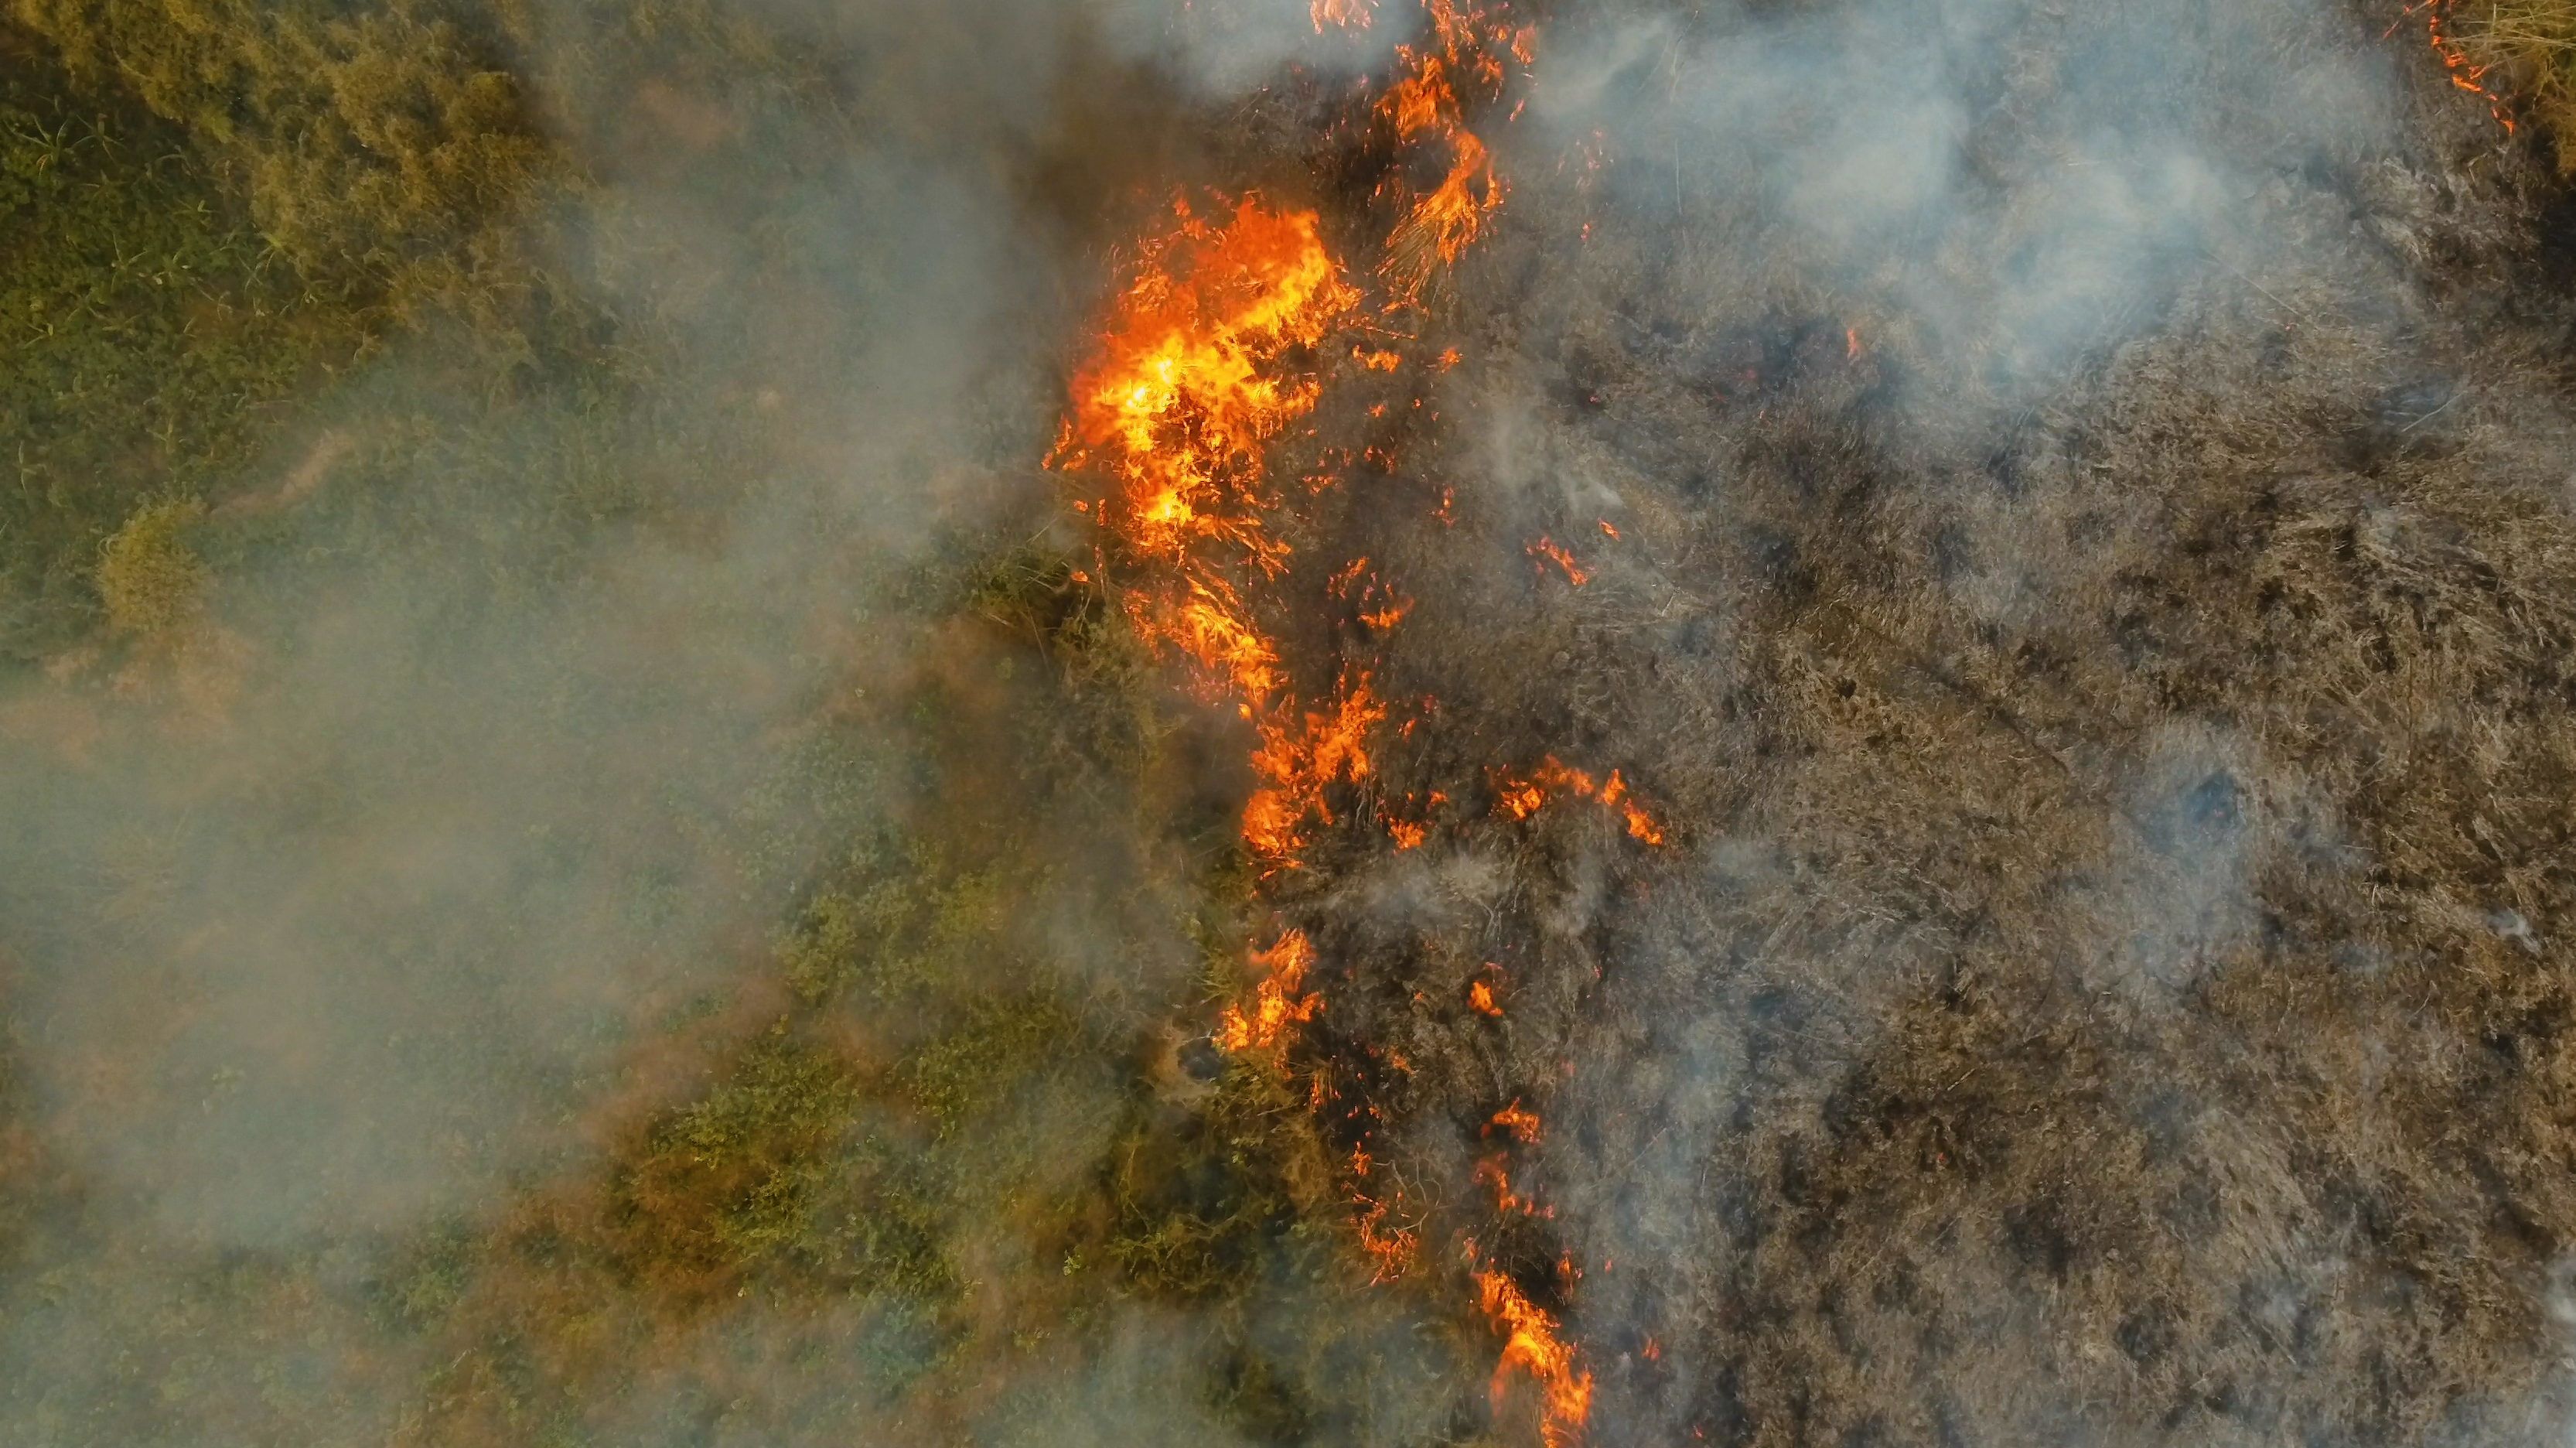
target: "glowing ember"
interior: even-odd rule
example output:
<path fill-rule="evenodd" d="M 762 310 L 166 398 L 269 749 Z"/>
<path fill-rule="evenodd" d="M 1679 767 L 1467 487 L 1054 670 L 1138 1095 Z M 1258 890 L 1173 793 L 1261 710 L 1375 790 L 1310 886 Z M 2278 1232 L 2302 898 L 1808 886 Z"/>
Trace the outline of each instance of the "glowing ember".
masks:
<path fill-rule="evenodd" d="M 1361 1208 L 1355 1222 L 1360 1245 L 1376 1264 L 1372 1281 L 1381 1282 L 1404 1276 L 1412 1268 L 1419 1245 L 1417 1229 L 1407 1226 L 1389 1227 L 1390 1203 L 1354 1192 L 1354 1200 Z M 1400 1202 L 1402 1194 L 1399 1188 L 1392 1196 Z"/>
<path fill-rule="evenodd" d="M 1536 1113 L 1523 1108 L 1517 1099 L 1492 1118 L 1486 1129 L 1488 1133 L 1497 1128 L 1504 1130 L 1515 1140 L 1523 1144 L 1536 1144 L 1541 1138 L 1541 1122 Z"/>
<path fill-rule="evenodd" d="M 1470 983 L 1469 998 L 1471 1006 L 1481 1014 L 1499 1018 L 1503 1012 L 1489 983 L 1481 979 Z"/>

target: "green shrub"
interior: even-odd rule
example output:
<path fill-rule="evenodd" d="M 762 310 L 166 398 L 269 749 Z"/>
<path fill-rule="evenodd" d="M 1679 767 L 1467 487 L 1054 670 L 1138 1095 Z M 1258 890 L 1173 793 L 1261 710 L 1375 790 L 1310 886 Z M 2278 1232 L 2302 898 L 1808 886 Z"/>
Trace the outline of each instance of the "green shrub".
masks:
<path fill-rule="evenodd" d="M 910 1097 L 944 1136 L 958 1132 L 1050 1061 L 1081 1045 L 1080 1024 L 1049 999 L 1036 996 L 977 1003 L 962 1026 L 928 1043 L 906 1059 L 901 1070 Z"/>
<path fill-rule="evenodd" d="M 641 1156 L 625 1171 L 621 1191 L 633 1259 L 684 1280 L 690 1271 L 721 1272 L 758 1265 L 797 1243 L 806 1234 L 808 1207 L 851 1128 L 859 1097 L 856 1083 L 842 1063 L 806 1042 L 771 1039 L 746 1051 L 729 1078 L 706 1097 L 669 1117 L 652 1132 Z"/>
<path fill-rule="evenodd" d="M 146 638 L 169 633 L 197 615 L 209 572 L 185 539 L 185 529 L 202 515 L 202 508 L 191 499 L 171 499 L 148 504 L 136 511 L 104 544 L 96 577 L 109 624 L 117 633 Z"/>

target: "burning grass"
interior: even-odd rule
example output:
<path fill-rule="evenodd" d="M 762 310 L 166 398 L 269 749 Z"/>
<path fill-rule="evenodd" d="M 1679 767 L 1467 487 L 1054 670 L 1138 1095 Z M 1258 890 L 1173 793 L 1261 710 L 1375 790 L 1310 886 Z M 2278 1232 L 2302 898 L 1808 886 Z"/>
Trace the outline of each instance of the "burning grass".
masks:
<path fill-rule="evenodd" d="M 2447 16 L 2447 31 L 2436 30 L 2438 46 L 2444 36 L 2464 67 L 2480 72 L 2468 81 L 2536 121 L 2552 141 L 2560 174 L 2576 176 L 2576 5 L 2563 0 L 2457 0 L 2429 8 Z"/>

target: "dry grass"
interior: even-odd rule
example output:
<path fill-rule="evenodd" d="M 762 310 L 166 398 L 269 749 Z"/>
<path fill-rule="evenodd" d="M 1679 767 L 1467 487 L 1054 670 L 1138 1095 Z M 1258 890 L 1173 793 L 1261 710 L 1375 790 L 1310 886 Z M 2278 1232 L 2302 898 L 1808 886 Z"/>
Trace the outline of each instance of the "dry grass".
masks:
<path fill-rule="evenodd" d="M 1692 197 L 1689 235 L 1527 186 L 1494 275 L 1549 261 L 1559 285 L 1481 321 L 1518 350 L 1465 383 L 1535 461 L 1521 478 L 1479 438 L 1422 467 L 1484 505 L 1455 529 L 1378 521 L 1365 549 L 1421 597 L 1380 683 L 1481 727 L 1387 751 L 1382 790 L 1466 801 L 1446 838 L 1408 857 L 1359 838 L 1303 908 L 1353 978 L 1327 1015 L 1337 1033 L 1406 1054 L 1411 1073 L 1370 1087 L 1409 1166 L 1459 1181 L 1490 1113 L 1519 1097 L 1552 1122 L 1513 1180 L 1558 1212 L 1535 1225 L 1464 1189 L 1441 1202 L 1431 1232 L 1471 1235 L 1553 1290 L 1564 1251 L 1587 1273 L 1562 1299 L 1600 1368 L 1603 1421 L 1725 1443 L 2551 1443 L 2564 1405 L 2552 1276 L 2576 1235 L 2575 1024 L 2576 533 L 2562 452 L 2567 278 L 2538 270 L 2509 195 L 2449 211 L 2443 160 L 2324 156 L 2295 184 L 2265 157 L 2230 222 L 2297 241 L 2235 266 L 2203 260 L 2020 398 L 1987 383 L 2004 361 L 1909 334 L 1903 314 L 1802 272 L 1795 225 L 1718 185 Z M 1521 827 L 1490 818 L 1484 768 L 1548 751 L 1629 776 L 1681 825 L 1676 853 L 1641 852 L 1597 812 L 1552 807 Z M 1542 532 L 1592 540 L 1585 589 L 1511 567 L 1521 542 Z M 1490 960 L 1514 987 L 1500 1021 L 1467 1009 L 1461 982 Z"/>
<path fill-rule="evenodd" d="M 2576 175 L 2576 7 L 2563 0 L 2469 0 L 2457 7 L 2454 32 L 2475 63 L 2497 66 L 2504 84 L 2490 87 L 2509 91 L 2518 107 L 2544 128 L 2551 140 L 2561 174 Z"/>

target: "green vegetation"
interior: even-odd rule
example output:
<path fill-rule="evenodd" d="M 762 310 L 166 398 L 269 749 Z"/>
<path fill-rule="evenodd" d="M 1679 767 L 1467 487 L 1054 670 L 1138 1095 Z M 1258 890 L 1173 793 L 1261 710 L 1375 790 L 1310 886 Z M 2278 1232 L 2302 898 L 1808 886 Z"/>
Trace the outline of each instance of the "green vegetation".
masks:
<path fill-rule="evenodd" d="M 517 84 L 493 57 L 493 36 L 461 8 L 403 0 L 357 8 L 315 0 L 223 0 L 177 7 L 151 0 L 11 0 L 17 20 L 56 46 L 76 75 L 126 86 L 157 114 L 177 122 L 247 199 L 260 231 L 310 275 L 354 297 L 411 306 L 432 298 L 472 295 L 507 261 L 511 212 L 549 162 L 528 121 Z"/>
<path fill-rule="evenodd" d="M 176 550 L 180 507 L 146 500 L 216 492 L 256 455 L 277 409 L 301 384 L 364 347 L 349 311 L 309 294 L 290 265 L 252 229 L 179 136 L 110 96 L 74 98 L 44 67 L 0 46 L 0 428 L 10 486 L 0 489 L 0 658 L 29 659 L 65 646 L 96 625 L 105 601 L 137 609 L 116 620 L 121 629 L 157 625 L 193 583 Z M 102 542 L 132 515 L 106 601 L 92 587 Z"/>
<path fill-rule="evenodd" d="M 1281 1436 L 1349 1388 L 1347 1368 L 1287 1363 L 1253 1328 L 1264 1295 L 1349 1273 L 1309 1118 L 1276 1079 L 1239 1069 L 1203 1082 L 1174 1064 L 1172 1036 L 1201 1009 L 1196 940 L 1223 936 L 1242 891 L 1224 812 L 1171 807 L 1196 787 L 1165 753 L 1176 722 L 1149 663 L 1093 583 L 1018 520 L 1009 537 L 948 538 L 868 586 L 941 636 L 939 667 L 816 711 L 739 768 L 736 798 L 658 803 L 703 831 L 706 861 L 751 899 L 800 901 L 773 947 L 715 967 L 716 986 L 664 1004 L 596 1098 L 565 1089 L 597 1154 L 566 1153 L 499 1195 L 403 1228 L 238 1254 L 173 1244 L 171 1273 L 137 1280 L 110 1268 L 123 1226 L 93 1222 L 37 1132 L 0 1120 L 0 1245 L 42 1219 L 57 1271 L 40 1296 L 130 1349 L 69 1389 L 34 1380 L 1 1407 L 57 1442 L 300 1441 L 450 1445 L 630 1442 L 623 1403 L 673 1384 L 723 1385 L 723 1333 L 776 1334 L 858 1400 L 795 1410 L 802 1425 L 892 1405 L 961 1433 L 987 1411 L 997 1376 L 1111 1352 L 1138 1315 L 1188 1306 L 1217 1350 L 1155 1386 L 1232 1432 Z M 580 125 L 540 142 L 520 75 L 535 21 L 510 3 L 0 0 L 0 420 L 16 485 L 0 492 L 0 657 L 63 664 L 64 695 L 148 730 L 169 692 L 124 687 L 136 669 L 235 667 L 148 646 L 210 623 L 250 636 L 387 584 L 447 637 L 481 637 L 580 596 L 602 554 L 648 544 L 687 560 L 758 490 L 841 487 L 840 462 L 782 390 L 836 391 L 829 358 L 872 319 L 807 309 L 802 349 L 776 357 L 778 318 L 673 303 L 663 217 L 591 192 Z M 546 93 L 617 114 L 648 86 L 770 93 L 814 85 L 759 28 L 693 3 L 589 6 L 585 45 L 547 47 Z M 786 296 L 843 296 L 873 218 L 817 235 L 799 191 L 846 158 L 783 141 L 754 109 L 725 154 L 743 223 L 737 274 Z M 369 948 L 427 977 L 486 968 L 433 912 L 386 916 Z M 854 738 L 911 730 L 937 815 L 893 825 L 889 782 Z M 570 714 L 619 706 L 567 660 L 588 634 L 523 681 Z M 647 936 L 691 891 L 639 877 L 618 896 L 616 927 Z M 369 799 L 435 784 L 434 752 L 337 787 Z M 288 1339 L 314 1342 L 319 1387 L 276 1377 Z M 1306 1343 L 1386 1328 L 1396 1295 L 1370 1315 L 1316 1328 Z M 137 878 L 165 882 L 171 841 L 136 839 Z M 321 791 L 287 806 L 319 817 L 358 807 Z M 140 887 L 117 907 L 139 920 L 170 902 Z M 579 871 L 588 841 L 564 839 L 547 858 Z M 1072 865 L 1044 842 L 1080 836 L 1095 847 Z"/>

